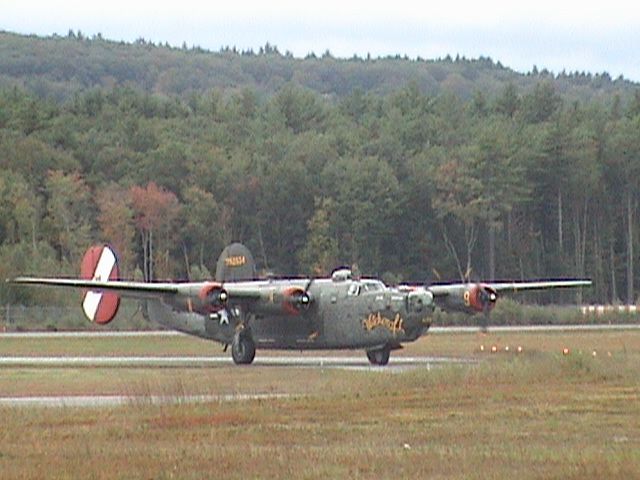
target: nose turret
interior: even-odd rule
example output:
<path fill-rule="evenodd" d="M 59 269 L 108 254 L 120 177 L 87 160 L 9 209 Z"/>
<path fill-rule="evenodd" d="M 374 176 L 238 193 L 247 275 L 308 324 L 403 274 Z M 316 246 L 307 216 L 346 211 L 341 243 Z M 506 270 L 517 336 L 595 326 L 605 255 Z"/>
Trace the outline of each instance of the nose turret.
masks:
<path fill-rule="evenodd" d="M 423 288 L 420 288 L 409 292 L 407 299 L 408 301 L 408 309 L 409 313 L 425 313 L 432 312 L 435 307 L 433 294 L 429 291 Z"/>

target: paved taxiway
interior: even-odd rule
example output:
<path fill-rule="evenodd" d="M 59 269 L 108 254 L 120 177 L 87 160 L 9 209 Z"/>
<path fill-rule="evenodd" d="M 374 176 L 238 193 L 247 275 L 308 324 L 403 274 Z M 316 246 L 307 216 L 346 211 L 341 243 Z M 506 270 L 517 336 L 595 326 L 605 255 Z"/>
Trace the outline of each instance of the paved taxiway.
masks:
<path fill-rule="evenodd" d="M 26 367 L 45 368 L 68 367 L 104 367 L 108 368 L 123 367 L 158 368 L 229 366 L 233 363 L 229 356 L 86 356 L 76 357 L 54 356 L 12 356 L 0 358 L 0 366 L 9 367 Z M 379 372 L 395 373 L 418 368 L 429 368 L 447 363 L 470 364 L 478 361 L 470 358 L 392 356 L 389 365 L 384 367 L 370 365 L 364 355 L 352 356 L 259 356 L 254 361 L 255 366 L 314 368 L 333 368 Z M 244 400 L 265 400 L 290 396 L 285 394 L 256 394 L 254 395 L 217 395 L 132 397 L 128 396 L 84 396 L 0 397 L 0 406 L 45 407 L 94 407 L 115 406 L 140 403 L 151 404 L 214 402 Z M 0 333 L 0 338 L 128 337 L 161 336 L 184 335 L 173 331 L 148 331 L 144 332 L 34 332 Z M 640 328 L 639 324 L 625 324 L 623 325 L 566 325 L 489 327 L 490 332 L 537 332 L 560 331 L 635 330 Z M 430 334 L 479 332 L 479 327 L 432 327 Z"/>
<path fill-rule="evenodd" d="M 0 397 L 0 407 L 106 407 L 126 405 L 167 404 L 260 400 L 287 398 L 294 396 L 289 394 L 258 393 L 250 394 L 171 396 L 62 396 Z M 229 366 L 233 364 L 231 358 L 218 356 L 166 357 L 134 356 L 124 357 L 27 357 L 0 357 L 0 366 L 48 368 L 61 367 L 133 367 L 156 368 L 214 366 Z M 293 368 L 332 368 L 392 374 L 419 368 L 430 368 L 447 363 L 476 363 L 474 359 L 435 357 L 392 357 L 388 366 L 373 366 L 362 356 L 257 356 L 252 366 L 286 367 Z"/>
<path fill-rule="evenodd" d="M 124 337 L 142 337 L 157 336 L 161 337 L 180 336 L 189 336 L 180 332 L 168 330 L 151 330 L 149 331 L 81 331 L 59 332 L 6 332 L 0 333 L 0 338 L 59 338 Z M 533 325 L 511 326 L 491 326 L 487 328 L 488 332 L 502 333 L 513 332 L 542 332 L 565 331 L 602 331 L 625 330 L 640 330 L 640 324 L 586 324 L 564 325 Z M 431 327 L 427 333 L 431 334 L 470 333 L 483 331 L 480 326 L 445 326 L 443 327 Z"/>
<path fill-rule="evenodd" d="M 136 367 L 159 368 L 175 367 L 220 366 L 232 365 L 234 361 L 228 356 L 75 356 L 8 356 L 0 358 L 0 366 L 53 367 Z M 475 363 L 475 360 L 466 358 L 400 356 L 392 357 L 388 365 L 384 367 L 371 366 L 364 355 L 357 356 L 257 356 L 252 365 L 257 366 L 314 367 L 374 370 L 400 370 L 409 368 L 427 367 L 447 363 Z"/>

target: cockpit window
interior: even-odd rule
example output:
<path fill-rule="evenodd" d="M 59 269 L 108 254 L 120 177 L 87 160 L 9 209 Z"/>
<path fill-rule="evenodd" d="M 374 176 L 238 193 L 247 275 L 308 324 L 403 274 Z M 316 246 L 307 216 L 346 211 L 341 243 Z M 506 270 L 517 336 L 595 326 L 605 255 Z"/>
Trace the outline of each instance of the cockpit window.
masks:
<path fill-rule="evenodd" d="M 359 281 L 353 281 L 349 286 L 347 292 L 348 296 L 357 296 L 362 293 L 379 292 L 387 289 L 383 282 L 373 279 L 366 279 Z"/>
<path fill-rule="evenodd" d="M 368 292 L 381 291 L 385 289 L 384 285 L 381 281 L 377 280 L 364 280 L 363 279 L 362 284 L 364 291 Z"/>

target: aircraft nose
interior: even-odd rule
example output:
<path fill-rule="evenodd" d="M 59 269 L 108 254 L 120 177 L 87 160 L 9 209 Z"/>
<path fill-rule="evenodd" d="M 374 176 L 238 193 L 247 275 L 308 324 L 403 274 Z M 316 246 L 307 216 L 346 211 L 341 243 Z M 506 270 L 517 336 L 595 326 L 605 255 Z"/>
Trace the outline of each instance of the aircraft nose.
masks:
<path fill-rule="evenodd" d="M 434 298 L 432 292 L 424 289 L 420 289 L 410 292 L 408 295 L 409 310 L 413 312 L 419 313 L 428 310 L 433 310 L 434 306 Z"/>

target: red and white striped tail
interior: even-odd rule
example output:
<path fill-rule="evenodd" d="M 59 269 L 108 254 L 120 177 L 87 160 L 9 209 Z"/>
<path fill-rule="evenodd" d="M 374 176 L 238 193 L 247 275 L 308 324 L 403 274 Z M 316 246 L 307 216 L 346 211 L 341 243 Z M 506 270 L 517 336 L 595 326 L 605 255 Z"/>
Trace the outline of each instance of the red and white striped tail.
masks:
<path fill-rule="evenodd" d="M 81 266 L 81 278 L 99 281 L 117 280 L 119 277 L 119 269 L 116 256 L 113 250 L 107 244 L 91 246 L 84 255 Z M 105 292 L 88 290 L 84 294 L 82 306 L 85 314 L 90 321 L 103 325 L 108 323 L 116 316 L 120 302 L 120 296 L 112 292 Z"/>

